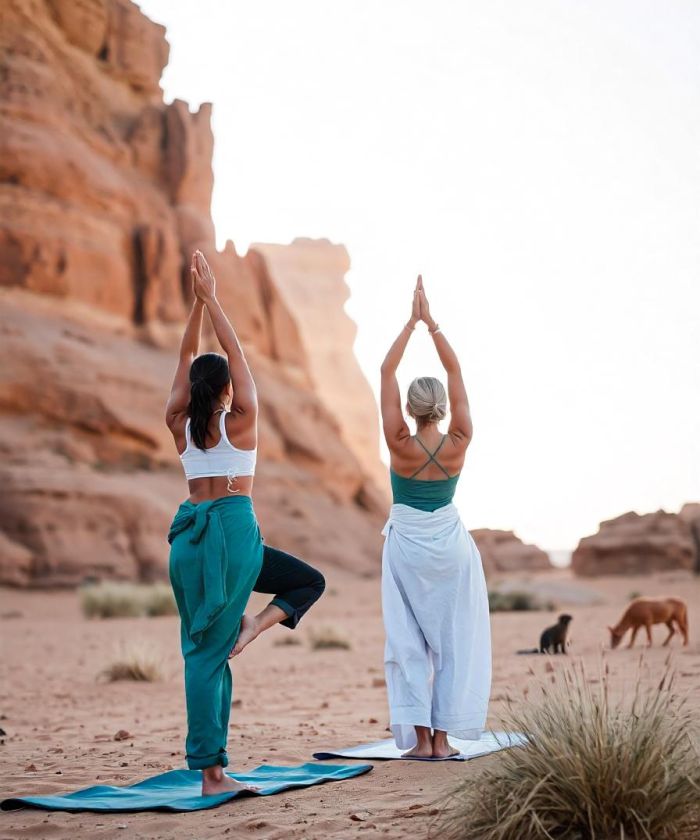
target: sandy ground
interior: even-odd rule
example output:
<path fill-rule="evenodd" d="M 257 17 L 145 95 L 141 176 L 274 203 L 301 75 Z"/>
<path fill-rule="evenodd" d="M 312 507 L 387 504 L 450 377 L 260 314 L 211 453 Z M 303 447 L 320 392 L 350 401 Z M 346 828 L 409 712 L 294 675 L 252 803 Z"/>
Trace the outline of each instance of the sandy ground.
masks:
<path fill-rule="evenodd" d="M 7 733 L 0 750 L 2 796 L 60 792 L 100 783 L 127 784 L 183 764 L 184 704 L 176 618 L 92 620 L 82 618 L 76 593 L 32 593 L 4 590 L 0 592 L 0 725 Z M 230 737 L 231 769 L 249 769 L 263 763 L 294 764 L 309 761 L 314 750 L 386 738 L 387 712 L 382 667 L 382 634 L 378 582 L 330 570 L 327 594 L 296 632 L 304 645 L 278 646 L 289 630 L 275 628 L 255 642 L 234 664 L 234 696 L 239 703 L 232 710 Z M 0 814 L 0 838 L 205 838 L 226 836 L 264 838 L 427 837 L 437 818 L 436 802 L 456 781 L 475 775 L 498 755 L 463 763 L 377 762 L 372 772 L 359 778 L 263 798 L 243 798 L 211 811 L 173 815 L 155 813 L 110 815 L 50 813 L 27 810 Z M 690 604 L 691 641 L 684 649 L 676 639 L 671 646 L 681 689 L 694 692 L 694 703 L 700 703 L 700 581 L 682 573 L 642 578 L 611 578 L 577 582 L 566 570 L 506 581 L 556 595 L 560 606 L 573 614 L 571 658 L 582 656 L 593 674 L 598 666 L 605 625 L 616 620 L 631 593 L 682 595 Z M 553 616 L 548 613 L 502 613 L 492 616 L 494 669 L 490 724 L 496 726 L 507 694 L 519 696 L 532 680 L 529 670 L 544 679 L 549 661 L 561 668 L 565 657 L 516 656 L 514 650 L 532 645 Z M 156 683 L 106 683 L 95 680 L 120 642 L 144 640 L 162 655 L 164 679 Z M 352 650 L 311 651 L 307 632 L 329 623 L 348 635 Z M 609 654 L 613 683 L 620 687 L 633 676 L 642 648 L 618 651 Z M 668 650 L 656 646 L 645 655 L 649 670 L 661 672 Z M 132 736 L 118 743 L 112 736 L 122 728 Z M 656 645 L 664 639 L 664 627 L 655 628 Z"/>

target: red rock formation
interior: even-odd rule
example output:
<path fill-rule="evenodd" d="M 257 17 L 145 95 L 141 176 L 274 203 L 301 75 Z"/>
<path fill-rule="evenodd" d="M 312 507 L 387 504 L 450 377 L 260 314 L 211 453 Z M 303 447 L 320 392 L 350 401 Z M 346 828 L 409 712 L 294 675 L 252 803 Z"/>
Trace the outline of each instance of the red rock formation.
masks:
<path fill-rule="evenodd" d="M 572 556 L 572 568 L 577 575 L 587 576 L 606 574 L 643 574 L 674 569 L 690 569 L 694 567 L 696 549 L 692 538 L 691 523 L 694 519 L 693 512 L 700 505 L 685 505 L 682 515 L 659 511 L 643 515 L 631 512 L 600 524 L 598 532 L 581 540 Z"/>
<path fill-rule="evenodd" d="M 535 545 L 525 544 L 511 531 L 484 529 L 471 530 L 472 536 L 480 552 L 485 573 L 489 575 L 501 572 L 532 571 L 548 570 L 552 568 L 549 555 Z"/>
<path fill-rule="evenodd" d="M 312 382 L 324 404 L 337 418 L 343 439 L 368 473 L 381 486 L 388 486 L 388 471 L 379 459 L 378 437 L 379 421 L 375 399 L 353 356 L 353 346 L 356 336 L 356 325 L 348 318 L 328 318 L 329 307 L 340 313 L 349 296 L 349 290 L 343 278 L 351 266 L 346 248 L 326 241 L 297 239 L 290 245 L 254 244 L 254 249 L 263 255 L 274 284 L 279 290 L 287 310 L 295 313 L 297 337 L 309 359 Z"/>
<path fill-rule="evenodd" d="M 213 143 L 209 104 L 192 114 L 185 102 L 163 103 L 158 80 L 169 55 L 163 28 L 151 22 L 128 0 L 6 0 L 0 8 L 0 288 L 0 481 L 0 582 L 22 585 L 73 585 L 88 576 L 146 580 L 165 575 L 167 523 L 187 489 L 162 417 L 174 362 L 173 350 L 188 306 L 188 263 L 193 247 L 205 249 L 217 274 L 219 294 L 244 341 L 258 385 L 261 404 L 260 470 L 255 499 L 265 537 L 315 561 L 342 564 L 365 573 L 377 572 L 384 502 L 373 478 L 379 475 L 376 409 L 351 353 L 353 327 L 341 309 L 347 293 L 343 265 L 326 259 L 336 246 L 304 242 L 308 276 L 329 331 L 344 338 L 337 362 L 359 397 L 354 416 L 367 444 L 360 459 L 342 406 L 312 359 L 316 349 L 327 352 L 324 332 L 317 347 L 304 325 L 314 312 L 300 298 L 299 245 L 275 251 L 275 264 L 261 251 L 239 256 L 231 243 L 217 254 L 210 211 Z M 292 275 L 278 268 L 295 265 Z"/>

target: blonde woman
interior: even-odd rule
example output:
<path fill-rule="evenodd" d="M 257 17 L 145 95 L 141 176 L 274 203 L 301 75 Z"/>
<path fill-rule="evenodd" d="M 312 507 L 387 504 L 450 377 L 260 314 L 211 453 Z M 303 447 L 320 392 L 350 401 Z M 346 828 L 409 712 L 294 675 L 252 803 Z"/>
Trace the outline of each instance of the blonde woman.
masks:
<path fill-rule="evenodd" d="M 382 572 L 382 604 L 386 634 L 385 667 L 390 709 L 390 725 L 397 745 L 407 758 L 444 759 L 458 753 L 447 737 L 479 741 L 485 725 L 491 681 L 491 659 L 488 599 L 480 556 L 452 501 L 473 433 L 468 399 L 457 356 L 432 315 L 420 275 L 414 293 L 411 317 L 391 347 L 381 367 L 381 408 L 384 433 L 389 450 L 393 505 L 383 533 L 385 537 Z M 406 412 L 416 423 L 416 434 L 412 436 L 403 413 L 396 371 L 418 321 L 424 322 L 447 375 L 447 394 L 440 380 L 427 376 L 412 380 L 408 390 Z M 450 420 L 446 435 L 439 427 L 449 412 Z"/>

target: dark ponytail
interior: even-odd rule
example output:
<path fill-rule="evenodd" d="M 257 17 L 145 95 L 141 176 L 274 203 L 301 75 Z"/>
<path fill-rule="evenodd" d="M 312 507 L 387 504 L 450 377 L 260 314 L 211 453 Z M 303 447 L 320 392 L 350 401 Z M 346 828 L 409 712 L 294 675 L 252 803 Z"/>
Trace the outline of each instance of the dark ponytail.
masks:
<path fill-rule="evenodd" d="M 191 365 L 189 374 L 190 382 L 190 402 L 188 408 L 188 413 L 190 420 L 190 434 L 195 445 L 201 449 L 206 449 L 206 436 L 210 420 L 214 410 L 216 400 L 230 382 L 230 374 L 227 360 L 221 355 L 214 353 L 206 353 L 196 358 Z"/>

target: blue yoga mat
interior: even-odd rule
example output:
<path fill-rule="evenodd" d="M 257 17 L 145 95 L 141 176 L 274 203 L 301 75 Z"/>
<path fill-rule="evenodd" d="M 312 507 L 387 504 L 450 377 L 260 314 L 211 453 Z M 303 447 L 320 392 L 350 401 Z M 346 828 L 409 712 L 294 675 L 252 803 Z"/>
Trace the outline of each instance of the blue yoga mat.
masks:
<path fill-rule="evenodd" d="M 350 766 L 308 763 L 298 766 L 283 766 L 263 765 L 247 773 L 232 773 L 238 781 L 259 786 L 260 792 L 232 792 L 214 796 L 201 797 L 201 771 L 173 770 L 125 787 L 100 785 L 61 795 L 11 798 L 3 800 L 0 805 L 3 810 L 12 810 L 26 807 L 46 810 L 110 812 L 165 811 L 176 812 L 193 811 L 214 808 L 240 795 L 253 796 L 274 794 L 288 789 L 306 787 L 325 782 L 346 779 L 370 772 L 372 764 Z"/>

